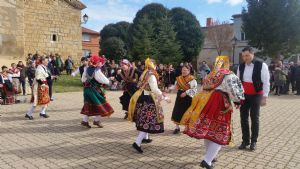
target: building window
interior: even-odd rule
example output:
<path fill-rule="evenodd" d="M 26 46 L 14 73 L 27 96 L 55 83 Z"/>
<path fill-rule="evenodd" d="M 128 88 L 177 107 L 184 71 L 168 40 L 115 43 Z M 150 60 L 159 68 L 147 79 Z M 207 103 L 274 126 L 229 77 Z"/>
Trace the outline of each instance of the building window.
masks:
<path fill-rule="evenodd" d="M 83 57 L 87 57 L 89 54 L 90 52 L 91 54 L 91 50 L 87 49 L 83 49 L 82 52 L 83 50 Z"/>
<path fill-rule="evenodd" d="M 88 34 L 83 34 L 82 37 L 82 41 L 86 42 L 90 42 L 91 40 L 91 36 Z"/>
<path fill-rule="evenodd" d="M 52 36 L 52 41 L 55 42 L 58 40 L 57 37 L 56 33 L 55 35 L 54 33 Z"/>
<path fill-rule="evenodd" d="M 246 34 L 243 32 L 241 32 L 241 40 L 243 41 L 248 40 L 246 38 Z"/>

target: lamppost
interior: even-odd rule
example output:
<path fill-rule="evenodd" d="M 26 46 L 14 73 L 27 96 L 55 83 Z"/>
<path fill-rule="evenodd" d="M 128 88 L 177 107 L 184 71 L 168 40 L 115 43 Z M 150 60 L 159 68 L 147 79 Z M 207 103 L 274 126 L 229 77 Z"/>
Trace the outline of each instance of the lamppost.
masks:
<path fill-rule="evenodd" d="M 232 41 L 233 51 L 233 57 L 232 62 L 234 67 L 235 59 L 235 50 L 237 43 L 238 39 L 234 36 L 234 38 L 230 41 Z"/>
<path fill-rule="evenodd" d="M 81 21 L 81 24 L 86 24 L 89 18 L 87 14 L 84 14 L 82 18 L 83 18 L 83 21 Z"/>

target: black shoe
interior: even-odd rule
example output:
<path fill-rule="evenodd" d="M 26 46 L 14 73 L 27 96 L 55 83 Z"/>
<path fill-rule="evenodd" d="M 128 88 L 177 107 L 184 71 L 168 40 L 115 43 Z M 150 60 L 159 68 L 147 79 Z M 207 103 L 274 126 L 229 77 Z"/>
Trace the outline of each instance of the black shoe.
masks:
<path fill-rule="evenodd" d="M 142 142 L 143 143 L 147 144 L 152 142 L 154 140 L 150 139 L 143 139 Z"/>
<path fill-rule="evenodd" d="M 47 118 L 48 118 L 50 117 L 46 114 L 40 114 L 40 117 Z"/>
<path fill-rule="evenodd" d="M 243 150 L 247 148 L 248 145 L 249 147 L 249 143 L 242 142 L 242 143 L 238 148 L 238 149 Z"/>
<path fill-rule="evenodd" d="M 180 129 L 175 129 L 173 133 L 174 134 L 179 134 L 180 133 Z"/>
<path fill-rule="evenodd" d="M 124 117 L 125 121 L 128 117 L 128 113 L 126 112 Z"/>
<path fill-rule="evenodd" d="M 143 151 L 140 146 L 139 146 L 135 143 L 133 143 L 132 146 L 138 153 L 143 153 Z"/>
<path fill-rule="evenodd" d="M 211 167 L 208 163 L 207 165 L 207 162 L 203 160 L 200 164 L 201 167 L 204 168 L 208 169 L 212 169 L 213 168 L 212 164 Z"/>
<path fill-rule="evenodd" d="M 28 118 L 29 120 L 33 120 L 33 117 L 28 115 L 27 113 L 25 116 L 25 118 Z"/>
<path fill-rule="evenodd" d="M 87 128 L 91 128 L 91 127 L 88 122 L 86 122 L 82 121 L 81 124 L 83 126 Z"/>
<path fill-rule="evenodd" d="M 252 142 L 254 143 L 251 143 L 250 148 L 251 151 L 255 151 L 257 147 L 256 146 L 256 142 Z"/>
<path fill-rule="evenodd" d="M 217 158 L 214 158 L 212 161 L 212 163 L 214 163 L 218 162 Z"/>

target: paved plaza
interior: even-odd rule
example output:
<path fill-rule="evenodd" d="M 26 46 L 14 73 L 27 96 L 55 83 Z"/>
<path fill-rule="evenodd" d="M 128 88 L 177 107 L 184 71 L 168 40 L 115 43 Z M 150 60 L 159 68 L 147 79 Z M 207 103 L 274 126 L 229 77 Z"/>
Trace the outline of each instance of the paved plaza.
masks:
<path fill-rule="evenodd" d="M 80 126 L 81 118 L 80 111 L 83 104 L 82 92 L 71 93 L 55 94 L 56 100 L 49 105 L 48 112 L 51 118 L 45 119 L 38 118 L 40 107 L 34 114 L 35 120 L 31 121 L 25 120 L 24 115 L 31 105 L 26 103 L 9 106 L 4 106 L 0 105 L 0 169 L 8 169 L 12 168 L 29 169 L 39 168 L 43 169 L 54 168 L 63 168 L 67 169 L 76 168 L 84 168 L 91 169 L 95 168 L 104 169 L 153 169 L 157 168 L 172 169 L 195 169 L 200 168 L 199 163 L 202 160 L 204 152 L 203 140 L 198 140 L 190 138 L 184 134 L 176 135 L 172 134 L 174 126 L 170 119 L 173 106 L 175 99 L 175 94 L 172 94 L 172 104 L 164 104 L 165 117 L 165 133 L 158 135 L 152 135 L 153 143 L 142 146 L 145 154 L 138 154 L 132 149 L 131 145 L 134 141 L 137 135 L 134 123 L 123 120 L 124 113 L 121 110 L 121 106 L 118 98 L 122 92 L 108 92 L 107 96 L 115 111 L 111 117 L 102 119 L 105 127 L 102 129 L 97 128 L 85 129 Z M 218 156 L 218 161 L 215 168 L 220 169 L 229 169 L 233 168 L 238 169 L 260 169 L 264 168 L 269 169 L 282 169 L 287 168 L 296 169 L 300 169 L 300 97 L 292 96 L 282 96 L 278 97 L 272 96 L 268 101 L 268 106 L 262 108 L 260 120 L 261 120 L 260 135 L 258 142 L 258 148 L 256 152 L 241 151 L 236 148 L 241 143 L 241 133 L 239 121 L 239 111 L 235 111 L 233 115 L 234 119 L 234 138 L 236 145 L 231 147 L 229 146 L 222 148 Z"/>

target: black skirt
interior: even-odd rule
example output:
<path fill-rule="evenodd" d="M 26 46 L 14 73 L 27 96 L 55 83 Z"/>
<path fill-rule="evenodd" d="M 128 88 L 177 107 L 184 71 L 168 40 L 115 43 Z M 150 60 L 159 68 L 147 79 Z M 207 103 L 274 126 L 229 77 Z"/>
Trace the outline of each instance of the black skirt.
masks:
<path fill-rule="evenodd" d="M 126 111 L 128 111 L 128 107 L 129 107 L 130 100 L 132 96 L 137 90 L 138 89 L 136 85 L 137 84 L 128 84 L 128 85 L 124 87 L 124 91 L 122 96 L 118 99 L 120 99 L 120 103 L 122 104 L 122 109 Z"/>
<path fill-rule="evenodd" d="M 183 116 L 186 111 L 190 106 L 192 102 L 192 98 L 191 97 L 187 95 L 186 97 L 182 98 L 181 99 L 180 95 L 185 92 L 181 90 L 178 90 L 176 99 L 172 114 L 172 116 L 171 120 L 177 124 L 180 123 L 181 120 Z"/>
<path fill-rule="evenodd" d="M 160 110 L 157 110 L 155 103 L 153 99 L 150 95 L 144 95 L 144 93 L 142 93 L 140 97 L 139 97 L 137 101 L 136 106 L 134 113 L 134 118 L 136 125 L 137 130 L 140 131 L 153 134 L 158 133 L 163 133 L 164 131 L 164 125 L 163 121 L 158 121 L 158 116 L 160 116 Z"/>

